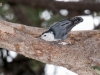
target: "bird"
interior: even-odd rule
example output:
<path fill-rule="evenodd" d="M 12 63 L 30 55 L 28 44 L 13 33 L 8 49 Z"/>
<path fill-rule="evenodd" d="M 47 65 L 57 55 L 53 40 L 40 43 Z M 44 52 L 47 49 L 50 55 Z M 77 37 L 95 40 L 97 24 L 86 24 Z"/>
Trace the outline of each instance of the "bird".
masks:
<path fill-rule="evenodd" d="M 74 26 L 75 26 L 81 22 L 83 22 L 83 18 L 81 17 L 73 17 L 71 18 L 67 18 L 54 23 L 54 24 L 51 25 L 48 30 L 47 30 L 40 35 L 40 38 L 46 41 L 61 41 L 66 39 L 68 34 Z"/>

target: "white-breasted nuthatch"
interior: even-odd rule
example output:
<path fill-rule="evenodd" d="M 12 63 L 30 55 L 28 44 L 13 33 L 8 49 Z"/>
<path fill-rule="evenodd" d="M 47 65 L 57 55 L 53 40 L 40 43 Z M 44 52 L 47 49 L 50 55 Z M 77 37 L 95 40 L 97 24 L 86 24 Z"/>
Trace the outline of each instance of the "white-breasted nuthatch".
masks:
<path fill-rule="evenodd" d="M 47 31 L 43 32 L 41 36 L 40 34 L 41 39 L 45 40 L 46 41 L 56 41 L 63 40 L 67 38 L 68 33 L 74 26 L 83 21 L 83 18 L 79 17 L 75 17 L 71 18 L 65 19 L 55 23 L 51 26 L 50 27 Z"/>

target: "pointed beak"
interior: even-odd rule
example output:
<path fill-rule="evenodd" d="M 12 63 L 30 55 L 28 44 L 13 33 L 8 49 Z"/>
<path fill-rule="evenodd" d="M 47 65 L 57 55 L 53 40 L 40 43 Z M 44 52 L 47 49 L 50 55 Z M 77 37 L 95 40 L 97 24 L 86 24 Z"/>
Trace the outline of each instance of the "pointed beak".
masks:
<path fill-rule="evenodd" d="M 40 35 L 38 36 L 34 37 L 36 38 L 40 38 L 42 36 Z"/>

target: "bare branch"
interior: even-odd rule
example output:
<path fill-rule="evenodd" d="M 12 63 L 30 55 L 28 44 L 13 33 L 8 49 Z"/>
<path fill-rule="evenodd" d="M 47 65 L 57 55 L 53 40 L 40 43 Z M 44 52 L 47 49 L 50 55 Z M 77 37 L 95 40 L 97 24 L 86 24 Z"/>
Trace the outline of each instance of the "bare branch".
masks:
<path fill-rule="evenodd" d="M 20 4 L 27 5 L 32 7 L 39 8 L 49 9 L 54 11 L 60 9 L 58 10 L 63 9 L 64 9 L 76 11 L 83 11 L 87 9 L 91 11 L 92 13 L 94 11 L 99 12 L 100 10 L 100 3 L 98 2 L 94 2 L 94 3 L 90 1 L 89 2 L 85 1 L 75 2 L 67 2 L 59 1 L 61 2 L 53 0 L 52 1 L 50 0 L 5 0 L 8 2 L 14 4 L 18 4 L 16 3 Z"/>
<path fill-rule="evenodd" d="M 68 68 L 72 70 L 80 75 L 98 75 L 96 74 L 95 74 L 94 70 L 90 68 L 90 67 L 94 65 L 95 62 L 99 62 L 97 60 L 99 60 L 100 56 L 100 30 L 90 31 L 79 31 L 71 32 L 68 37 L 66 41 L 69 41 L 73 44 L 64 46 L 62 45 L 56 44 L 52 44 L 52 42 L 47 42 L 40 39 L 36 38 L 35 37 L 41 34 L 45 29 L 33 27 L 31 27 L 19 24 L 12 23 L 4 21 L 0 21 L 0 47 L 2 48 L 6 48 L 8 50 L 16 51 L 18 53 L 22 54 L 27 57 L 38 60 L 45 63 L 53 64 L 63 66 Z M 94 60 L 95 58 L 96 60 Z"/>

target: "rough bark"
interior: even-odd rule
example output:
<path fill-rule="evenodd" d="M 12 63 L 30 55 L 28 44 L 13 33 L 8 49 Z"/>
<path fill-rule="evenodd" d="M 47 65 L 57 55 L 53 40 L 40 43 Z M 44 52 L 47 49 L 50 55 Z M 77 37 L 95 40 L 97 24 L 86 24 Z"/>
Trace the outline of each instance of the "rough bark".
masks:
<path fill-rule="evenodd" d="M 52 1 L 50 0 L 5 0 L 8 2 L 14 4 L 21 4 L 26 5 L 37 8 L 41 8 L 48 9 L 56 11 L 57 10 L 64 9 L 76 11 L 83 11 L 87 9 L 91 11 L 92 13 L 94 11 L 99 12 L 100 10 L 100 3 L 99 2 L 95 2 L 89 1 L 91 2 L 86 1 L 74 2 L 67 2 L 59 1 L 61 2 L 53 0 Z"/>
<path fill-rule="evenodd" d="M 97 75 L 91 67 L 91 66 L 100 64 L 100 62 L 98 61 L 100 57 L 100 30 L 90 31 L 78 31 L 70 32 L 66 41 L 70 41 L 71 43 L 71 44 L 63 46 L 64 45 L 54 44 L 51 42 L 47 42 L 38 38 L 34 38 L 37 36 L 41 34 L 45 29 L 33 27 L 31 27 L 19 24 L 12 23 L 0 20 L 0 48 L 6 48 L 8 50 L 14 51 L 23 55 L 30 58 L 35 59 L 42 62 L 46 63 L 53 64 L 66 67 L 72 70 L 80 75 Z"/>

